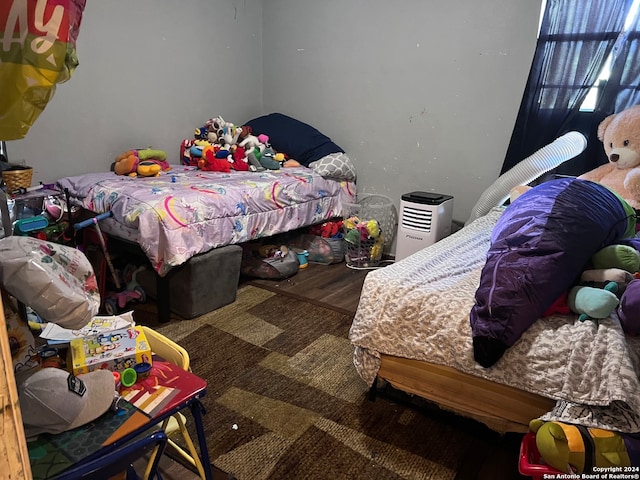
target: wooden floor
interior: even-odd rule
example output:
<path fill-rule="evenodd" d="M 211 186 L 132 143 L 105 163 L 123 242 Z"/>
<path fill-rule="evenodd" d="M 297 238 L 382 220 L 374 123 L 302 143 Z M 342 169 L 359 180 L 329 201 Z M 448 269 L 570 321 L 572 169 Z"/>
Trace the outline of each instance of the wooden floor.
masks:
<path fill-rule="evenodd" d="M 246 283 L 282 294 L 287 295 L 318 305 L 331 308 L 346 314 L 354 314 L 357 308 L 364 279 L 369 270 L 357 270 L 349 268 L 345 262 L 331 265 L 307 264 L 308 266 L 299 270 L 297 274 L 287 279 L 281 280 L 245 279 Z"/>
<path fill-rule="evenodd" d="M 354 314 L 357 308 L 361 290 L 366 274 L 371 270 L 357 270 L 347 267 L 346 263 L 339 263 L 331 265 L 308 264 L 308 267 L 301 269 L 293 276 L 286 279 L 276 280 L 269 280 L 240 277 L 240 285 L 248 284 L 281 294 L 286 295 L 318 305 L 336 310 L 347 315 Z M 136 322 L 150 326 L 157 325 L 157 306 L 152 298 L 143 304 L 134 305 Z M 171 312 L 170 321 L 180 321 L 185 320 Z"/>

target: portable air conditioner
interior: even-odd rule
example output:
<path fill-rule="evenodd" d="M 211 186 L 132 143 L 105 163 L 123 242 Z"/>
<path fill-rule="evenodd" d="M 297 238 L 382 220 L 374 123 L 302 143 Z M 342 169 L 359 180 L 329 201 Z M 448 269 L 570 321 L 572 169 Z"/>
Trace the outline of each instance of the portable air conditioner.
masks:
<path fill-rule="evenodd" d="M 450 234 L 453 210 L 453 196 L 427 192 L 413 192 L 402 195 L 400 206 L 395 259 L 400 260 L 416 252 L 421 249 L 434 243 Z"/>

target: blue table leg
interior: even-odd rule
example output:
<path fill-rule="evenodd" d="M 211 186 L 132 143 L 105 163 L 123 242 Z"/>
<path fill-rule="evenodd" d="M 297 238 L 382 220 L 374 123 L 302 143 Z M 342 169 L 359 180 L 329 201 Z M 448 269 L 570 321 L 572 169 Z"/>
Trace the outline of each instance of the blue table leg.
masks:
<path fill-rule="evenodd" d="M 199 400 L 196 400 L 189 405 L 194 418 L 200 451 L 201 460 L 207 480 L 212 480 L 213 476 L 208 451 L 204 429 L 202 415 L 206 412 L 204 407 Z"/>

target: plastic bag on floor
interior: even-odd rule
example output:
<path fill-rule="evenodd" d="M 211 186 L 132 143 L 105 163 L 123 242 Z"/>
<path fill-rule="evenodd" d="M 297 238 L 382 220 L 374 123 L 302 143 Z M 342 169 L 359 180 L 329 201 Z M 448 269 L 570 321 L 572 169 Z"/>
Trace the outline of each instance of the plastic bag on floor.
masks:
<path fill-rule="evenodd" d="M 92 267 L 85 255 L 77 249 L 30 237 L 12 236 L 0 240 L 0 286 L 21 302 L 30 307 L 46 322 L 52 322 L 69 329 L 78 329 L 86 325 L 98 312 L 100 304 L 100 296 L 95 275 Z"/>

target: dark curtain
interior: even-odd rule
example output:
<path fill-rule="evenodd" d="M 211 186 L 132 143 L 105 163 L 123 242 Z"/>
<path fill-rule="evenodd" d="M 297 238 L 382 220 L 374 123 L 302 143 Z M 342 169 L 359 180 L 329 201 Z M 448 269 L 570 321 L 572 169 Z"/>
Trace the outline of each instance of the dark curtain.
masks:
<path fill-rule="evenodd" d="M 501 173 L 505 172 L 518 163 L 566 132 L 577 129 L 588 138 L 588 149 L 580 156 L 560 166 L 554 173 L 570 175 L 577 175 L 596 167 L 606 161 L 602 145 L 597 138 L 597 126 L 603 118 L 623 105 L 627 106 L 635 103 L 638 98 L 637 82 L 640 66 L 637 61 L 638 45 L 637 39 L 620 35 L 633 0 L 548 0 L 543 17 L 535 54 L 523 97 Z M 615 50 L 617 55 L 610 80 L 601 92 L 595 112 L 581 112 L 580 107 L 592 86 L 596 83 L 609 55 Z M 622 93 L 622 84 L 628 85 Z"/>
<path fill-rule="evenodd" d="M 611 77 L 603 89 L 601 100 L 597 108 L 604 116 L 617 112 L 636 104 L 640 103 L 640 14 L 638 14 L 628 30 L 620 39 L 613 51 L 614 56 Z"/>

